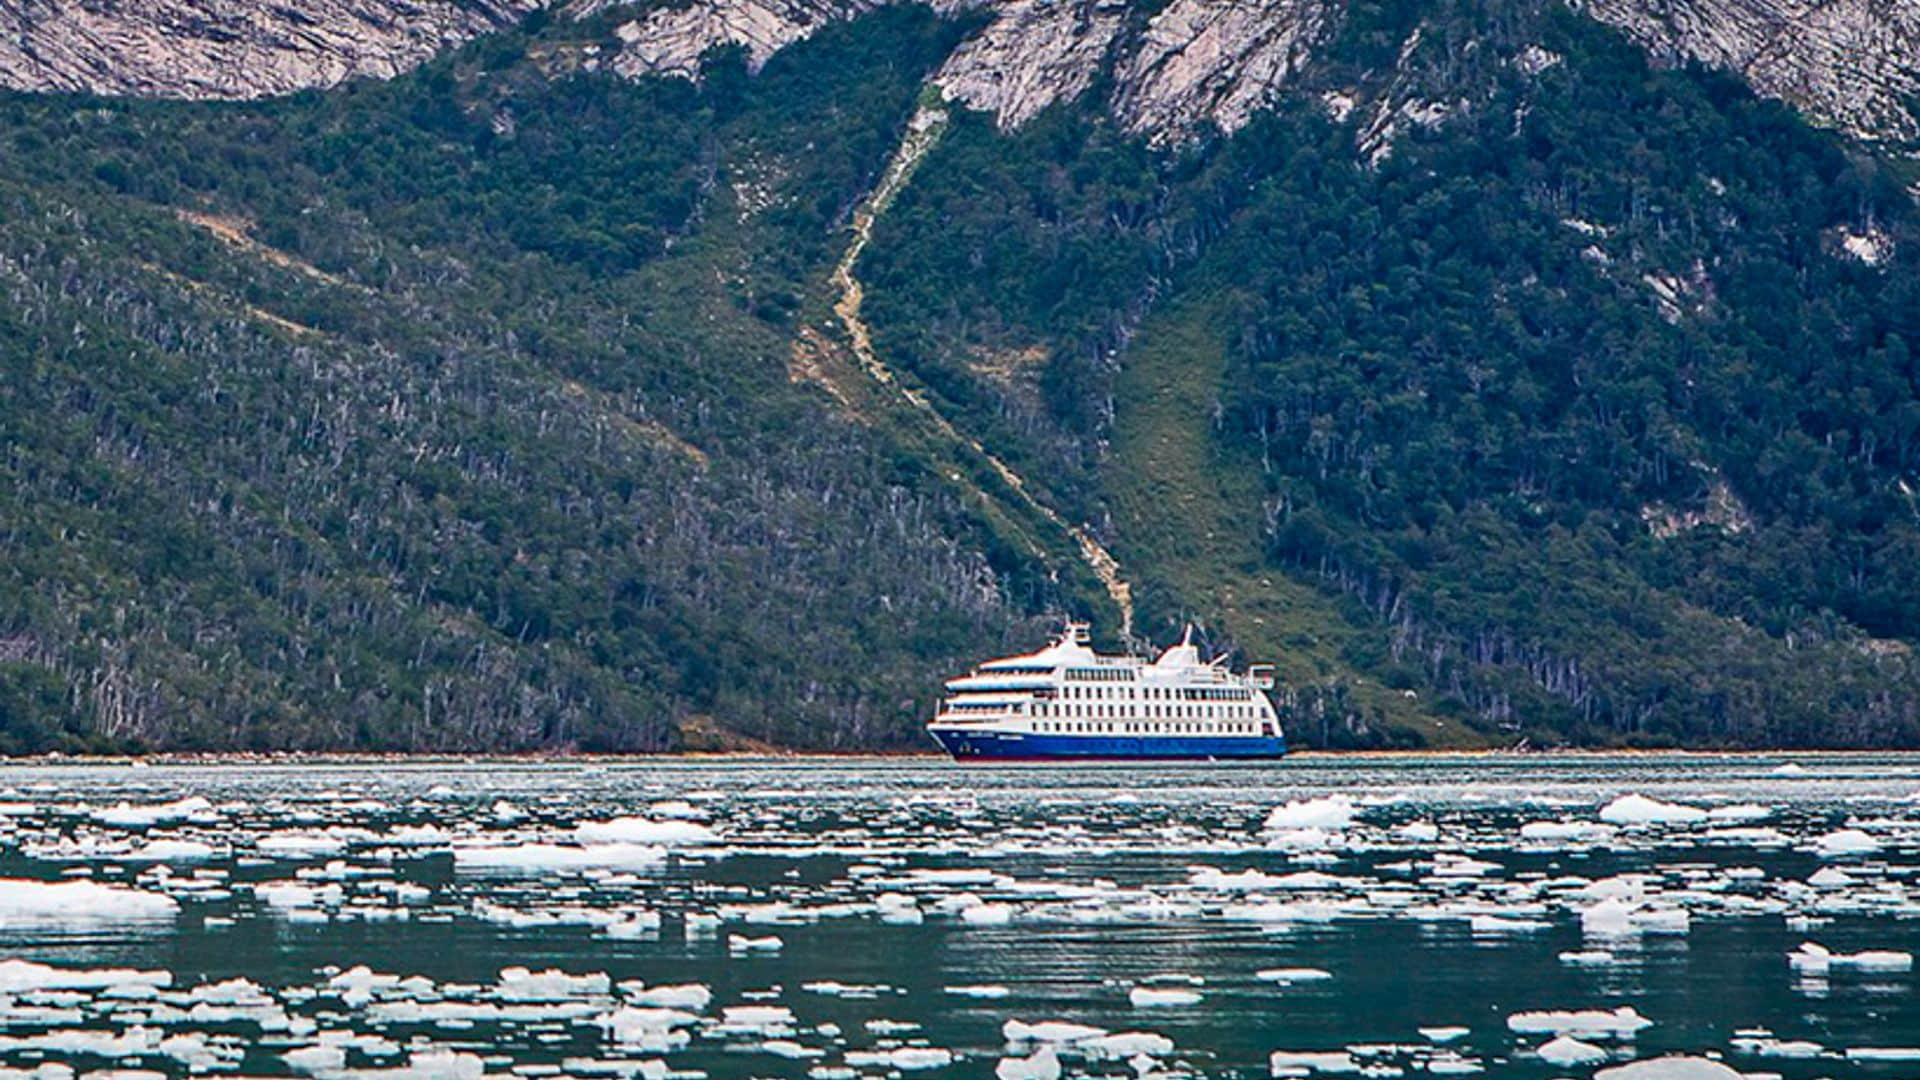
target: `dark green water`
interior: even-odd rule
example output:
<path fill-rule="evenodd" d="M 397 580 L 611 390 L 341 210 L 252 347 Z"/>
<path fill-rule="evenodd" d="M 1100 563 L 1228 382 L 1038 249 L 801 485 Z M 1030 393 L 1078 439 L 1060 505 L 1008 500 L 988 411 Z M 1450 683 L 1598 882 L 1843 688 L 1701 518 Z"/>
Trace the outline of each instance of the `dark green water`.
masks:
<path fill-rule="evenodd" d="M 1336 1051 L 1377 1075 L 1589 1076 L 1604 1065 L 1680 1052 L 1782 1077 L 1920 1075 L 1916 1059 L 1867 1061 L 1859 1051 L 1920 1047 L 1913 972 L 1836 965 L 1822 978 L 1791 970 L 1787 954 L 1809 940 L 1841 954 L 1920 947 L 1920 757 L 1806 758 L 1798 775 L 1775 774 L 1783 759 L 1654 758 L 1310 760 L 1246 767 L 1009 767 L 980 771 L 929 761 L 737 761 L 555 766 L 18 768 L 5 772 L 0 955 L 63 970 L 0 966 L 0 1057 L 15 1068 L 265 1075 L 412 1070 L 414 1075 L 984 1076 L 1037 1044 L 1008 1045 L 1005 1023 L 1063 1021 L 1162 1039 L 1057 1044 L 1064 1075 L 1269 1076 L 1272 1052 Z M 1555 1036 L 1513 1015 L 1625 1007 L 1648 1022 L 1631 1036 L 1581 1033 L 1609 1062 L 1549 1065 L 1532 1052 Z M 606 1028 L 645 993 L 638 985 L 706 987 L 708 1001 L 673 995 L 684 1015 L 623 1014 L 642 1037 L 624 1044 Z M 1709 819 L 1602 826 L 1600 808 L 1631 792 L 1692 809 L 1651 816 Z M 359 965 L 405 979 L 353 993 L 328 980 Z M 84 879 L 122 891 L 53 891 L 18 882 Z M 1326 978 L 1277 984 L 1260 971 L 1318 968 Z M 501 981 L 512 967 L 597 978 Z M 1136 1003 L 1137 991 L 1190 990 L 1185 1003 Z M 1796 1058 L 1763 1053 L 1767 1040 L 1810 1042 Z M 76 979 L 70 972 L 112 967 L 148 974 Z M 779 948 L 730 948 L 733 938 L 779 938 Z M 1593 912 L 1611 895 L 1624 926 Z M 1467 1028 L 1441 1044 L 1420 1029 Z M 1284 803 L 1326 800 L 1267 818 Z"/>

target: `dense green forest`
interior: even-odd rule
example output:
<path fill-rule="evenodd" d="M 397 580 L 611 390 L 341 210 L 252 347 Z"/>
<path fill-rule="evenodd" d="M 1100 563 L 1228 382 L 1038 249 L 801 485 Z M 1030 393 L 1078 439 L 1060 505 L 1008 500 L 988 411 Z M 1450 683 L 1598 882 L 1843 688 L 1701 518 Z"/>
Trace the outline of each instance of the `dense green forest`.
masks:
<path fill-rule="evenodd" d="M 912 747 L 940 677 L 985 653 L 1034 644 L 1063 611 L 1117 620 L 1060 523 L 1082 524 L 1116 554 L 1153 640 L 1196 618 L 1214 647 L 1281 661 L 1295 738 L 1312 745 L 1910 745 L 1920 742 L 1920 539 L 1915 208 L 1908 165 L 1820 130 L 1722 75 L 1650 68 L 1638 49 L 1557 5 L 1491 0 L 1363 0 L 1291 93 L 1235 135 L 1162 150 L 1118 130 L 1096 89 L 1010 133 L 958 108 L 874 230 L 858 267 L 876 350 L 932 411 L 904 407 L 864 376 L 835 313 L 833 276 L 857 218 L 964 25 L 894 8 L 823 30 L 751 74 L 739 53 L 711 54 L 702 80 L 623 80 L 581 68 L 611 24 L 537 19 L 398 78 L 249 105 L 12 95 L 0 110 L 0 752 L 107 749 L 650 750 L 693 746 Z"/>

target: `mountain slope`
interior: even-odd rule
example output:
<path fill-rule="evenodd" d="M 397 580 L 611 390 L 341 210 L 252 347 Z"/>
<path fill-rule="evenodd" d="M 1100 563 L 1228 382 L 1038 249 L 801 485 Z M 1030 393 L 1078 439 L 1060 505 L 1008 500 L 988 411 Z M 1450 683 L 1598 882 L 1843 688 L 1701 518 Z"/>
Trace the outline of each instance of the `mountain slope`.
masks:
<path fill-rule="evenodd" d="M 1196 617 L 1213 645 L 1282 661 L 1296 735 L 1326 745 L 1482 745 L 1514 742 L 1890 745 L 1917 738 L 1914 457 L 1920 451 L 1910 166 L 1888 151 L 1819 130 L 1725 74 L 1653 65 L 1632 39 L 1575 10 L 1537 2 L 893 5 L 767 0 L 745 5 L 580 6 L 485 36 L 398 79 L 239 105 L 18 94 L 0 101 L 0 342 L 9 377 L 0 388 L 0 745 L 651 749 L 687 745 L 911 746 L 938 677 L 984 653 L 1030 642 L 1062 611 L 1162 640 Z"/>

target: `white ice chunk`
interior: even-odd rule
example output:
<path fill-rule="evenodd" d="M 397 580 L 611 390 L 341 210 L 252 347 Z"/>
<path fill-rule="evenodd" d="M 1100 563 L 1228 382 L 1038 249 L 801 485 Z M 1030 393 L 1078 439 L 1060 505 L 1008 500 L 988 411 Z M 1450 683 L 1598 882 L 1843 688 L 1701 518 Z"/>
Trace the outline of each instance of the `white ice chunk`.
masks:
<path fill-rule="evenodd" d="M 980 903 L 965 908 L 959 913 L 964 922 L 975 925 L 1006 925 L 1012 921 L 1014 910 L 1010 905 L 1002 903 Z"/>
<path fill-rule="evenodd" d="M 723 1007 L 718 1031 L 728 1034 L 758 1034 L 772 1036 L 791 1034 L 796 1021 L 794 1013 L 788 1007 L 772 1005 L 738 1005 Z"/>
<path fill-rule="evenodd" d="M 912 1071 L 944 1067 L 954 1060 L 953 1053 L 945 1048 L 906 1046 L 884 1050 L 862 1051 L 850 1051 L 844 1057 L 849 1065 L 887 1067 L 903 1071 Z"/>
<path fill-rule="evenodd" d="M 1582 930 L 1588 935 L 1598 937 L 1618 937 L 1645 934 L 1684 934 L 1690 931 L 1690 915 L 1685 908 L 1657 907 L 1615 899 L 1606 899 L 1581 911 Z"/>
<path fill-rule="evenodd" d="M 1258 980 L 1287 984 L 1328 980 L 1332 978 L 1332 974 L 1322 969 L 1306 967 L 1263 969 L 1255 973 Z"/>
<path fill-rule="evenodd" d="M 1338 1074 L 1359 1073 L 1363 1066 L 1350 1054 L 1344 1051 L 1294 1051 L 1276 1050 L 1271 1053 L 1269 1059 L 1270 1074 L 1275 1077 L 1295 1077 L 1321 1073 Z"/>
<path fill-rule="evenodd" d="M 1198 1004 L 1204 997 L 1199 991 L 1182 988 L 1161 988 L 1136 986 L 1129 991 L 1129 1002 L 1134 1008 L 1178 1007 Z"/>
<path fill-rule="evenodd" d="M 214 807 L 208 799 L 198 796 L 192 796 L 164 804 L 140 806 L 122 802 L 113 807 L 94 811 L 91 817 L 104 824 L 126 828 L 138 828 L 210 817 Z"/>
<path fill-rule="evenodd" d="M 1041 1043 L 1070 1044 L 1109 1034 L 1105 1029 L 1064 1021 L 1046 1021 L 1030 1023 L 1011 1018 L 1004 1023 L 1002 1029 L 1003 1036 L 1009 1044 Z"/>
<path fill-rule="evenodd" d="M 1881 843 L 1869 834 L 1859 829 L 1843 829 L 1822 835 L 1815 840 L 1815 850 L 1819 855 L 1830 857 L 1875 853 L 1880 850 Z"/>
<path fill-rule="evenodd" d="M 331 1073 L 344 1069 L 347 1059 L 347 1054 L 344 1048 L 332 1045 L 312 1045 L 291 1050 L 281 1055 L 289 1068 L 295 1072 L 309 1074 Z"/>
<path fill-rule="evenodd" d="M 1009 996 L 1010 992 L 1007 987 L 1000 985 L 952 985 L 944 987 L 944 992 L 957 996 L 981 999 L 1000 999 Z"/>
<path fill-rule="evenodd" d="M 996 1080 L 1060 1080 L 1062 1070 L 1056 1050 L 1051 1046 L 1043 1046 L 1028 1057 L 1009 1057 L 1001 1059 L 995 1070 Z"/>
<path fill-rule="evenodd" d="M 636 1005 L 656 1006 L 700 1011 L 705 1009 L 712 1000 L 712 991 L 704 984 L 683 984 L 643 988 L 636 986 L 629 990 L 626 983 L 622 985 L 629 1001 Z"/>
<path fill-rule="evenodd" d="M 718 842 L 719 836 L 713 829 L 693 821 L 679 819 L 660 821 L 634 816 L 626 816 L 604 821 L 580 823 L 575 829 L 575 839 L 584 844 L 640 844 L 673 847 L 699 846 Z"/>
<path fill-rule="evenodd" d="M 1811 975 L 1823 974 L 1837 968 L 1868 972 L 1890 973 L 1911 971 L 1914 967 L 1912 954 L 1904 951 L 1870 950 L 1852 954 L 1835 953 L 1813 942 L 1804 942 L 1795 953 L 1788 954 L 1790 965 L 1795 971 Z"/>
<path fill-rule="evenodd" d="M 1742 1080 L 1741 1074 L 1728 1066 L 1705 1058 L 1680 1056 L 1670 1056 L 1603 1069 L 1594 1074 L 1594 1080 Z"/>
<path fill-rule="evenodd" d="M 1291 801 L 1271 811 L 1265 822 L 1265 830 L 1269 832 L 1315 828 L 1320 829 L 1341 829 L 1351 824 L 1356 814 L 1355 804 L 1345 796 L 1335 795 L 1315 799 Z"/>
<path fill-rule="evenodd" d="M 502 1001 L 523 1002 L 562 1001 L 580 997 L 605 995 L 611 991 L 611 978 L 604 973 L 591 973 L 577 976 L 557 969 L 549 969 L 535 973 L 524 967 L 511 967 L 502 970 L 499 975 L 498 996 Z"/>
<path fill-rule="evenodd" d="M 1700 808 L 1686 805 L 1666 803 L 1637 794 L 1629 794 L 1616 799 L 1601 810 L 1598 815 L 1602 821 L 1616 825 L 1661 825 L 1692 824 L 1708 819 L 1709 812 Z"/>
<path fill-rule="evenodd" d="M 1653 1024 L 1630 1006 L 1621 1006 L 1613 1010 L 1533 1011 L 1514 1014 L 1508 1017 L 1508 1028 L 1516 1034 L 1587 1035 L 1604 1036 L 1630 1036 Z"/>
<path fill-rule="evenodd" d="M 482 871 L 532 871 L 652 867 L 667 860 L 667 849 L 658 846 L 615 843 L 582 846 L 531 843 L 522 845 L 457 847 L 453 850 L 456 869 Z"/>
<path fill-rule="evenodd" d="M 27 879 L 0 879 L 0 925 L 63 923 L 100 923 L 167 919 L 177 914 L 180 905 L 169 896 L 81 880 L 54 883 Z"/>
<path fill-rule="evenodd" d="M 1565 1067 L 1597 1064 L 1606 1060 L 1610 1056 L 1606 1050 L 1594 1044 L 1582 1041 L 1567 1035 L 1560 1035 L 1536 1049 L 1536 1054 L 1544 1061 L 1554 1066 Z"/>

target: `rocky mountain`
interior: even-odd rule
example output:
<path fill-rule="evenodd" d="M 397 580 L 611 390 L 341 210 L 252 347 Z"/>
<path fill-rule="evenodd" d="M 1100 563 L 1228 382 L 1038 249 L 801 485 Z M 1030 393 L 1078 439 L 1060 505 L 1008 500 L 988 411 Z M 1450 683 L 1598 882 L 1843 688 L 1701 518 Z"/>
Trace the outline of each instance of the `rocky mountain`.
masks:
<path fill-rule="evenodd" d="M 455 45 L 514 22 L 541 5 L 541 0 L 280 0 L 270 3 L 230 0 L 5 0 L 0 3 L 0 84 L 14 89 L 185 98 L 255 98 L 331 86 L 355 77 L 390 78 Z"/>
<path fill-rule="evenodd" d="M 931 686 L 980 654 L 1029 642 L 1063 612 L 1094 616 L 1107 636 L 1163 640 L 1197 617 L 1211 646 L 1278 660 L 1299 740 L 1338 746 L 1503 744 L 1890 745 L 1920 739 L 1919 258 L 1905 9 L 1483 0 L 1037 0 L 462 3 L 8 4 L 0 103 L 0 654 L 0 750 L 137 746 L 463 749 L 914 746 Z"/>
<path fill-rule="evenodd" d="M 435 54 L 539 9 L 574 18 L 612 16 L 618 45 L 603 62 L 627 77 L 696 75 L 703 55 L 716 47 L 744 47 L 752 68 L 823 27 L 901 0 L 705 0 L 656 6 L 601 0 L 290 0 L 266 5 L 176 0 L 5 0 L 0 7 L 0 85 L 21 89 L 198 98 L 250 98 L 323 87 L 360 76 L 391 77 Z M 978 24 L 933 78 L 950 99 L 993 114 L 1004 127 L 1018 126 L 1054 102 L 1076 98 L 1111 64 L 1111 105 L 1127 128 L 1165 144 L 1208 129 L 1236 132 L 1304 67 L 1340 19 L 1343 6 L 1321 0 L 1173 0 L 1137 20 L 1127 0 L 930 0 L 933 11 Z M 1862 138 L 1905 142 L 1920 136 L 1912 102 L 1920 91 L 1920 6 L 1906 0 L 1859 0 L 1830 4 L 1706 0 L 1579 0 L 1574 7 L 1630 35 L 1661 62 L 1694 62 L 1740 75 L 1759 93 L 1793 103 L 1815 120 Z"/>

